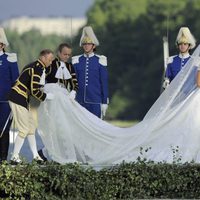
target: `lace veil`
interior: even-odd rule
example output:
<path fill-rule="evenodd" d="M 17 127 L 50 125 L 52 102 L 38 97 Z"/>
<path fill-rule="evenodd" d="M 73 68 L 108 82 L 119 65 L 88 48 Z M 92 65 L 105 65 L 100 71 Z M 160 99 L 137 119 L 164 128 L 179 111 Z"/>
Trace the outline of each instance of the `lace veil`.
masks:
<path fill-rule="evenodd" d="M 39 124 L 38 128 L 44 144 L 51 158 L 60 163 L 72 162 L 77 161 L 86 162 L 92 164 L 115 164 L 124 161 L 136 161 L 140 153 L 140 148 L 152 147 L 152 149 L 145 154 L 146 158 L 151 160 L 173 162 L 173 153 L 171 148 L 179 146 L 183 161 L 190 161 L 193 159 L 200 163 L 200 149 L 199 145 L 200 137 L 200 128 L 199 124 L 200 114 L 200 93 L 196 83 L 196 74 L 200 64 L 200 46 L 198 46 L 190 59 L 171 83 L 169 87 L 164 91 L 153 105 L 141 122 L 129 128 L 122 128 L 114 126 L 96 117 L 85 109 L 75 101 L 71 101 L 66 90 L 55 84 L 45 85 L 44 91 L 54 93 L 55 99 L 51 101 L 46 101 L 41 104 L 38 110 Z"/>
<path fill-rule="evenodd" d="M 192 55 L 190 60 L 189 60 L 178 74 L 175 79 L 171 82 L 169 86 L 160 96 L 147 113 L 144 118 L 144 120 L 152 118 L 162 118 L 162 117 L 166 115 L 164 114 L 175 107 L 182 102 L 187 98 L 188 98 L 192 91 L 197 87 L 196 82 L 196 75 L 197 71 L 200 66 L 200 44 L 196 49 Z"/>

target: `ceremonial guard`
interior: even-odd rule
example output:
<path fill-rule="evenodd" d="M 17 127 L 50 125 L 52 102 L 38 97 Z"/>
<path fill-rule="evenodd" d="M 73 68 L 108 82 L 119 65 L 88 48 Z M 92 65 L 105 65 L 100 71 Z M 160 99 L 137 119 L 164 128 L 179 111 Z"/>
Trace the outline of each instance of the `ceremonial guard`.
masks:
<path fill-rule="evenodd" d="M 17 163 L 21 162 L 19 155 L 19 153 L 26 137 L 27 137 L 31 150 L 33 154 L 33 158 L 38 161 L 43 161 L 38 154 L 36 144 L 35 135 L 35 131 L 37 127 L 37 123 L 35 120 L 33 111 L 30 107 L 30 98 L 31 96 L 35 98 L 40 101 L 44 101 L 46 99 L 52 100 L 54 98 L 52 93 L 45 93 L 41 90 L 41 86 L 45 85 L 45 68 L 51 64 L 54 58 L 53 52 L 49 49 L 45 49 L 40 52 L 39 59 L 25 66 L 17 80 L 14 86 L 13 86 L 9 95 L 9 103 L 12 111 L 16 126 L 18 130 L 18 134 L 15 141 L 13 155 L 12 153 L 11 160 L 12 162 Z"/>
<path fill-rule="evenodd" d="M 7 97 L 10 90 L 17 78 L 19 74 L 17 62 L 17 57 L 15 53 L 9 53 L 5 52 L 5 49 L 9 44 L 3 28 L 0 27 L 0 162 L 4 160 L 7 160 L 9 145 L 9 132 L 11 124 L 11 120 L 12 116 Z"/>
<path fill-rule="evenodd" d="M 75 71 L 73 65 L 70 63 L 68 61 L 71 56 L 71 54 L 72 50 L 70 45 L 66 43 L 61 43 L 58 47 L 57 52 L 57 56 L 53 61 L 51 65 L 46 69 L 46 83 L 57 83 L 62 86 L 69 90 L 70 94 L 68 95 L 72 98 L 75 99 L 75 96 L 78 89 L 78 84 Z"/>
<path fill-rule="evenodd" d="M 78 84 L 79 88 L 77 92 L 76 99 L 79 103 L 89 111 L 98 117 L 102 117 L 105 116 L 108 105 L 108 81 L 107 62 L 107 58 L 104 56 L 95 54 L 94 52 L 99 44 L 99 42 L 96 37 L 91 26 L 87 26 L 83 28 L 82 35 L 80 41 L 80 46 L 84 49 L 84 54 L 77 56 L 72 57 L 72 63 L 74 67 L 77 76 Z"/>
<path fill-rule="evenodd" d="M 179 49 L 179 55 L 177 55 L 169 57 L 167 64 L 167 68 L 166 70 L 165 77 L 163 85 L 163 88 L 166 88 L 175 77 L 181 69 L 187 62 L 190 58 L 189 50 L 194 48 L 196 44 L 196 41 L 194 37 L 191 33 L 188 27 L 181 27 L 177 36 L 176 43 L 177 48 Z"/>

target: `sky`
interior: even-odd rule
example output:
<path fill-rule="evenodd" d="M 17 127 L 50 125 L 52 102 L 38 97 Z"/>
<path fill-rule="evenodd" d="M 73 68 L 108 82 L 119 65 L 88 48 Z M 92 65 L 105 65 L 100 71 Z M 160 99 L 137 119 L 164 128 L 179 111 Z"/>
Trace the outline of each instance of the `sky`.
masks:
<path fill-rule="evenodd" d="M 10 18 L 23 16 L 40 17 L 85 17 L 87 11 L 94 2 L 94 0 L 0 0 L 0 21 L 2 21 Z"/>

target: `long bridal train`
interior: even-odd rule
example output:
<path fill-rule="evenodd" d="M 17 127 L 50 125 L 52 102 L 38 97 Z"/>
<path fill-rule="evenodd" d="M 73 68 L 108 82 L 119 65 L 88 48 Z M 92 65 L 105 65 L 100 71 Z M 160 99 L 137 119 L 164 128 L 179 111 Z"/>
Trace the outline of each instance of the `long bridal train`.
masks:
<path fill-rule="evenodd" d="M 191 58 L 170 85 L 161 95 L 154 104 L 141 122 L 129 128 L 120 128 L 112 125 L 96 117 L 76 102 L 69 99 L 67 90 L 56 84 L 46 84 L 44 90 L 54 94 L 55 98 L 51 101 L 42 102 L 38 110 L 39 132 L 50 157 L 55 161 L 61 163 L 66 163 L 79 161 L 80 162 L 98 165 L 107 165 L 120 163 L 123 161 L 127 162 L 136 161 L 139 155 L 141 157 L 140 150 L 141 147 L 148 150 L 144 155 L 145 159 L 156 161 L 163 161 L 171 163 L 177 159 L 183 162 L 200 162 L 200 90 L 196 85 L 196 77 L 197 69 L 200 63 L 199 57 L 200 53 L 200 46 L 198 46 Z"/>

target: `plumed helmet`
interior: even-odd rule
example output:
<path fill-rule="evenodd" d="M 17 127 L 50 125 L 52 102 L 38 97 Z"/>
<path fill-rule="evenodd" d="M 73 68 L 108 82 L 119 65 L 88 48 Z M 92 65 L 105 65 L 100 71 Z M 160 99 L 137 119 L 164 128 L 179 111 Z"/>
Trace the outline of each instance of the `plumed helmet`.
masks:
<path fill-rule="evenodd" d="M 1 26 L 0 28 L 0 43 L 2 43 L 7 46 L 9 45 L 6 35 L 3 28 Z"/>
<path fill-rule="evenodd" d="M 99 42 L 96 36 L 93 31 L 92 27 L 91 26 L 87 26 L 85 27 L 84 27 L 82 31 L 82 35 L 80 41 L 80 46 L 82 46 L 82 45 L 87 43 L 91 43 L 97 46 L 99 45 Z"/>
<path fill-rule="evenodd" d="M 194 37 L 191 33 L 188 27 L 181 27 L 179 31 L 176 39 L 176 43 L 177 45 L 181 43 L 186 43 L 190 44 L 190 49 L 193 49 L 195 47 L 196 43 L 196 41 Z"/>

